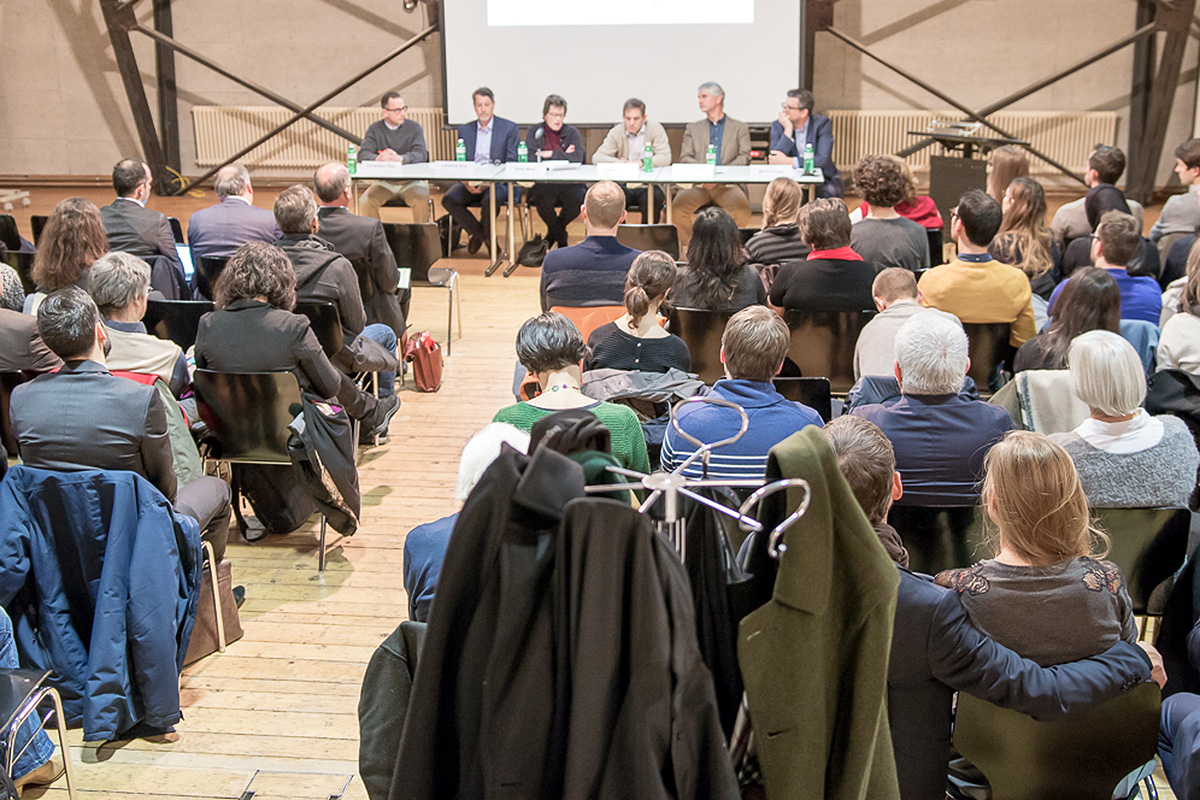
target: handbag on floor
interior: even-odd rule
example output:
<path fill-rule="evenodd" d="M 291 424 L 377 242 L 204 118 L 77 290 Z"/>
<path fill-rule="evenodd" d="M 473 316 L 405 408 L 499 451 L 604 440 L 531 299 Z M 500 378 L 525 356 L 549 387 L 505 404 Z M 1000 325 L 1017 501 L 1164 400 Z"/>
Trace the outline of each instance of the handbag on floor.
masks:
<path fill-rule="evenodd" d="M 428 331 L 421 331 L 407 338 L 403 346 L 404 360 L 412 362 L 414 377 L 418 390 L 424 392 L 435 392 L 439 390 L 442 380 L 442 354 L 440 346 Z"/>
<path fill-rule="evenodd" d="M 206 565 L 202 573 L 195 624 L 184 661 L 185 666 L 219 650 L 218 636 L 211 584 L 211 574 Z M 243 637 L 239 613 L 232 591 L 231 569 L 229 559 L 223 559 L 217 564 L 218 591 L 227 645 Z"/>

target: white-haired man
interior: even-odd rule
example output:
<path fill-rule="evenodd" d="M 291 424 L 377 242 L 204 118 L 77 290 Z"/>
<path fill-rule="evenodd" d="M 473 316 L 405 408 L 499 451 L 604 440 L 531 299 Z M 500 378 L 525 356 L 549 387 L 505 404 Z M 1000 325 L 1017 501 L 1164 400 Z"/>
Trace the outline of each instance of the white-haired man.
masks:
<path fill-rule="evenodd" d="M 254 193 L 248 171 L 241 164 L 232 164 L 221 168 L 215 175 L 213 188 L 219 203 L 193 212 L 188 222 L 187 237 L 193 260 L 202 257 L 230 257 L 238 247 L 248 242 L 257 241 L 273 244 L 279 240 L 281 233 L 270 210 L 253 206 Z"/>
<path fill-rule="evenodd" d="M 745 123 L 727 116 L 724 111 L 725 92 L 717 83 L 709 81 L 700 85 L 697 94 L 700 110 L 705 113 L 705 118 L 686 125 L 680 151 L 680 163 L 705 163 L 708 147 L 713 146 L 717 165 L 748 165 L 750 160 L 750 141 L 749 128 Z M 717 205 L 729 212 L 739 227 L 747 225 L 751 214 L 748 198 L 742 188 L 736 185 L 707 183 L 681 190 L 674 199 L 674 218 L 679 231 L 681 248 L 690 242 L 695 212 L 707 204 Z"/>
<path fill-rule="evenodd" d="M 902 504 L 920 506 L 953 506 L 972 505 L 978 501 L 978 484 L 982 477 L 984 455 L 1014 424 L 1005 409 L 961 396 L 960 390 L 970 363 L 967 338 L 962 328 L 943 315 L 919 314 L 903 324 L 895 336 L 895 373 L 902 395 L 894 403 L 869 405 L 853 409 L 851 413 L 875 423 L 885 433 L 895 448 L 896 467 L 905 477 Z"/>

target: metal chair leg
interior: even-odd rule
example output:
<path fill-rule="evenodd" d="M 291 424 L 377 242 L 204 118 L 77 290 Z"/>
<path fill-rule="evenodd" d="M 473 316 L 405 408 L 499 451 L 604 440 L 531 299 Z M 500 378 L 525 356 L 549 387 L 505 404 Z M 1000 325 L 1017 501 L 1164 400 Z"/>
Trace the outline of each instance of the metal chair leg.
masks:
<path fill-rule="evenodd" d="M 323 573 L 325 569 L 326 557 L 325 547 L 326 541 L 326 518 L 322 514 L 320 523 L 319 546 L 319 564 L 318 569 L 319 573 Z"/>
<path fill-rule="evenodd" d="M 62 753 L 69 800 L 75 800 L 74 782 L 69 747 L 67 737 L 66 721 L 63 712 L 60 694 L 52 687 L 47 687 L 45 691 L 52 698 L 55 709 L 55 717 L 60 749 Z"/>
<path fill-rule="evenodd" d="M 219 648 L 219 652 L 226 652 L 226 636 L 223 618 L 223 612 L 220 601 L 218 572 L 213 549 L 209 542 L 202 542 L 202 547 L 207 560 L 212 588 L 212 597 L 215 613 Z"/>
<path fill-rule="evenodd" d="M 15 742 L 17 731 L 31 718 L 36 717 L 44 726 L 44 722 L 37 710 L 47 697 L 52 699 L 54 706 L 53 712 L 56 724 L 59 748 L 63 759 L 69 800 L 75 799 L 73 774 L 71 764 L 70 752 L 60 695 L 54 687 L 43 686 L 32 694 L 18 711 L 12 723 L 9 727 L 7 739 L 8 753 L 6 768 L 11 776 L 12 768 L 20 754 L 15 752 Z"/>
<path fill-rule="evenodd" d="M 447 347 L 446 348 L 448 356 L 452 354 L 452 348 L 454 309 L 453 303 L 454 297 L 454 289 L 452 285 L 453 278 L 447 281 L 447 286 L 449 290 L 448 301 Z M 460 320 L 460 328 L 461 326 L 461 318 Z"/>

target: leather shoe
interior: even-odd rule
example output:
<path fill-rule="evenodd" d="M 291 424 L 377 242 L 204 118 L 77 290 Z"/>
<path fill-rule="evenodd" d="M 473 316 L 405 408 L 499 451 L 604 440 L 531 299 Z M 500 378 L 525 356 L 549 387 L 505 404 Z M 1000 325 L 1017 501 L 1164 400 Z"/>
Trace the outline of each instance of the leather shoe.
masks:
<path fill-rule="evenodd" d="M 484 241 L 482 236 L 472 234 L 468 242 L 467 249 L 469 255 L 475 255 L 482 248 Z"/>
<path fill-rule="evenodd" d="M 390 421 L 400 407 L 401 402 L 399 397 L 395 394 L 379 399 L 378 404 L 373 414 L 362 422 L 360 437 L 360 444 L 372 444 L 376 437 L 386 437 Z"/>
<path fill-rule="evenodd" d="M 245 599 L 245 587 L 241 585 L 232 587 L 232 594 L 234 598 L 236 607 L 241 608 Z"/>
<path fill-rule="evenodd" d="M 43 786 L 51 784 L 65 773 L 65 764 L 63 760 L 63 754 L 56 752 L 47 762 L 27 773 L 14 779 L 13 784 L 19 798 L 25 786 Z"/>

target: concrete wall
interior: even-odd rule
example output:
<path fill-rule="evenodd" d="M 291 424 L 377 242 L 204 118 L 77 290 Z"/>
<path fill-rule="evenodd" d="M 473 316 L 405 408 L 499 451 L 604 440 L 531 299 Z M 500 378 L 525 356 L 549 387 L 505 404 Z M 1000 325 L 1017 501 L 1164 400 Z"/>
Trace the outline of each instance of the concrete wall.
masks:
<path fill-rule="evenodd" d="M 0 11 L 0 175 L 106 175 L 116 159 L 141 151 L 96 0 L 17 0 Z M 835 26 L 972 108 L 982 106 L 1089 53 L 1134 29 L 1134 4 L 1124 0 L 918 0 L 914 2 L 842 0 L 835 5 Z M 234 71 L 302 104 L 313 100 L 425 27 L 425 11 L 403 12 L 401 0 L 175 0 L 175 37 Z M 944 107 L 944 103 L 828 35 L 818 34 L 815 89 L 819 108 L 875 108 Z M 1133 49 L 1129 48 L 1014 106 L 1019 109 L 1120 110 L 1119 143 L 1125 147 Z M 384 90 L 399 89 L 413 107 L 441 104 L 440 41 L 436 35 L 329 102 L 334 105 L 373 104 Z M 266 100 L 187 59 L 176 56 L 183 172 L 196 175 L 190 109 L 193 104 L 266 104 Z M 1197 50 L 1195 40 L 1189 45 L 1159 174 L 1160 185 L 1168 182 L 1174 145 L 1193 133 L 1197 98 Z M 153 46 L 145 36 L 132 35 L 152 109 L 156 108 Z M 149 26 L 151 3 L 139 5 L 139 19 Z"/>

